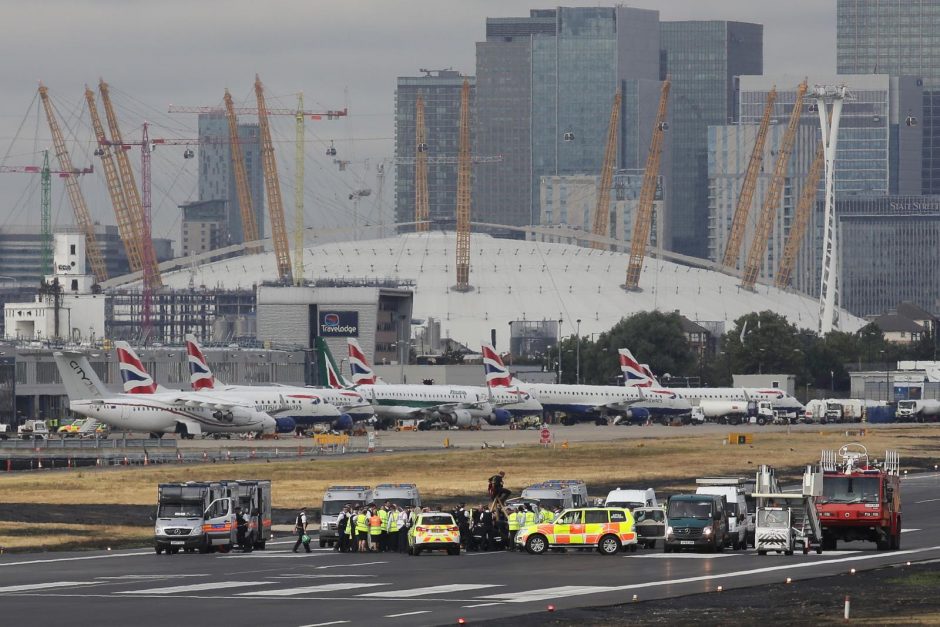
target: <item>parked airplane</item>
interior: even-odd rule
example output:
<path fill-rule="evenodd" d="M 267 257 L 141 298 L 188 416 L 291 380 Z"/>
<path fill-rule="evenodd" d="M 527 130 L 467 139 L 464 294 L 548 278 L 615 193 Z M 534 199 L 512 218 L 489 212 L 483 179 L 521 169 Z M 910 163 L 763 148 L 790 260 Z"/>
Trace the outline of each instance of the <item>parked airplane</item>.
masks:
<path fill-rule="evenodd" d="M 125 388 L 138 389 L 136 393 L 113 394 L 105 387 L 84 354 L 55 352 L 54 358 L 70 400 L 69 407 L 72 412 L 101 422 L 119 430 L 150 433 L 155 438 L 167 433 L 176 433 L 189 438 L 202 433 L 273 433 L 279 425 L 269 414 L 257 410 L 248 403 L 188 392 L 160 390 L 145 372 L 141 364 L 133 369 L 133 374 L 124 378 Z"/>
<path fill-rule="evenodd" d="M 504 389 L 510 386 L 529 393 L 540 402 L 546 411 L 565 413 L 564 424 L 573 424 L 578 421 L 591 420 L 598 424 L 606 424 L 612 419 L 615 423 L 623 419 L 634 421 L 646 420 L 650 416 L 670 416 L 691 414 L 691 404 L 669 391 L 654 389 L 645 390 L 620 386 L 610 386 L 522 383 L 514 380 L 499 355 L 491 345 L 483 343 L 482 348 L 486 384 L 492 389 Z"/>
<path fill-rule="evenodd" d="M 740 420 L 747 416 L 749 411 L 748 404 L 768 401 L 774 410 L 788 413 L 793 412 L 802 412 L 804 407 L 796 398 L 779 388 L 768 388 L 700 387 L 698 388 L 663 388 L 689 401 L 692 405 L 700 408 L 706 418 Z M 630 387 L 653 386 L 662 387 L 646 364 L 640 364 L 629 349 L 622 348 L 618 350 L 625 386 Z"/>
<path fill-rule="evenodd" d="M 333 429 L 344 431 L 351 429 L 355 422 L 372 419 L 376 412 L 362 394 L 352 390 L 317 389 L 310 387 L 290 386 L 279 384 L 261 386 L 225 385 L 216 379 L 209 366 L 206 358 L 194 335 L 187 333 L 186 338 L 189 368 L 191 376 L 190 380 L 193 390 L 230 393 L 238 397 L 253 399 L 260 394 L 275 396 L 282 396 L 288 407 L 282 414 L 293 419 L 298 426 L 307 427 L 317 423 L 328 422 Z"/>

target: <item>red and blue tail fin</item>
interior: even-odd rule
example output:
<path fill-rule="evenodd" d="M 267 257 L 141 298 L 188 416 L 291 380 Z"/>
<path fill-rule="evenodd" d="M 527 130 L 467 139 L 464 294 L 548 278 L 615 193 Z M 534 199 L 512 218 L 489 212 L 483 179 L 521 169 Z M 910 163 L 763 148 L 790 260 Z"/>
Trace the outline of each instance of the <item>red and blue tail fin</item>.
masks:
<path fill-rule="evenodd" d="M 157 392 L 157 385 L 145 368 L 142 362 L 136 353 L 127 342 L 117 341 L 116 345 L 121 375 L 125 393 L 132 394 L 153 394 Z"/>
<path fill-rule="evenodd" d="M 650 387 L 655 383 L 655 379 L 647 366 L 646 368 L 638 362 L 629 349 L 622 348 L 618 350 L 619 355 L 620 365 L 626 387 Z"/>
<path fill-rule="evenodd" d="M 192 389 L 196 391 L 214 389 L 217 382 L 214 377 L 208 364 L 205 356 L 197 340 L 193 334 L 186 334 L 186 341 L 187 355 Z"/>
<path fill-rule="evenodd" d="M 378 377 L 369 365 L 368 360 L 358 341 L 353 338 L 347 338 L 348 351 L 353 383 L 357 385 L 366 384 L 373 385 L 378 382 Z"/>
<path fill-rule="evenodd" d="M 483 364 L 485 376 L 486 386 L 491 388 L 502 387 L 510 387 L 512 383 L 512 377 L 510 372 L 504 364 L 502 359 L 499 354 L 492 345 L 483 343 L 482 346 Z"/>

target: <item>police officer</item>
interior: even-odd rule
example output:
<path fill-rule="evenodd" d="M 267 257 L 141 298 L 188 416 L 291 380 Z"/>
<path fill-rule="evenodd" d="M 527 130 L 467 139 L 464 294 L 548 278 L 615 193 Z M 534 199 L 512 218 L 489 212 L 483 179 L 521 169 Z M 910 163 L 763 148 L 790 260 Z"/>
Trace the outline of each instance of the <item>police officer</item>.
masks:
<path fill-rule="evenodd" d="M 535 511 L 533 505 L 528 505 L 525 510 L 524 516 L 524 520 L 523 525 L 528 526 L 536 524 L 536 516 Z"/>
<path fill-rule="evenodd" d="M 348 545 L 346 533 L 346 529 L 350 513 L 350 509 L 349 505 L 345 505 L 337 517 L 336 529 L 337 531 L 337 542 L 334 551 L 345 552 L 348 550 Z"/>
<path fill-rule="evenodd" d="M 397 551 L 398 547 L 398 518 L 395 504 L 389 503 L 387 506 L 387 512 L 385 528 L 385 541 L 384 550 L 387 552 Z"/>
<path fill-rule="evenodd" d="M 515 537 L 520 527 L 521 512 L 517 512 L 515 508 L 508 508 L 508 551 L 515 551 Z"/>
<path fill-rule="evenodd" d="M 539 523 L 543 524 L 552 522 L 555 518 L 555 514 L 549 509 L 545 507 L 540 506 L 539 519 Z"/>
<path fill-rule="evenodd" d="M 237 542 L 237 543 L 241 548 L 243 552 L 250 552 L 250 547 L 247 541 L 248 521 L 241 507 L 236 509 Z"/>
<path fill-rule="evenodd" d="M 481 549 L 484 551 L 490 551 L 493 540 L 494 522 L 492 513 L 487 506 L 482 506 L 480 517 L 480 522 L 482 529 L 482 534 Z"/>
<path fill-rule="evenodd" d="M 388 526 L 388 512 L 389 504 L 387 501 L 382 507 L 378 508 L 377 512 L 376 512 L 380 519 L 380 530 L 377 541 L 378 547 L 378 551 L 383 552 L 387 551 L 387 542 L 388 536 L 387 532 Z"/>
<path fill-rule="evenodd" d="M 343 531 L 346 537 L 347 549 L 350 552 L 357 552 L 358 548 L 356 540 L 355 520 L 358 513 L 358 508 L 350 508 L 350 512 L 347 521 L 345 529 Z"/>
<path fill-rule="evenodd" d="M 297 552 L 302 543 L 307 553 L 311 553 L 310 544 L 310 539 L 307 533 L 307 517 L 305 512 L 305 508 L 302 507 L 297 516 L 295 522 L 295 531 L 298 535 L 297 540 L 293 548 L 293 552 Z"/>
<path fill-rule="evenodd" d="M 355 526 L 358 549 L 358 552 L 368 552 L 367 540 L 369 529 L 369 521 L 367 508 L 361 507 L 356 517 Z"/>

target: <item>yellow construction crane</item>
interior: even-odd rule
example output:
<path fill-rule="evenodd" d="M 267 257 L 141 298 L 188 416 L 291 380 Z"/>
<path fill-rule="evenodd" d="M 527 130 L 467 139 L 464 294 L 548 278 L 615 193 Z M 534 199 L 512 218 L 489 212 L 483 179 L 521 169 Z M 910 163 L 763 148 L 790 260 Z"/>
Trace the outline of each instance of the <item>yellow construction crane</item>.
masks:
<path fill-rule="evenodd" d="M 753 150 L 750 157 L 736 207 L 731 228 L 722 264 L 729 269 L 735 269 L 737 265 L 758 176 L 762 167 L 764 148 L 772 113 L 776 99 L 776 90 L 774 86 L 768 94 L 761 122 L 758 129 Z"/>
<path fill-rule="evenodd" d="M 86 245 L 86 255 L 96 280 L 100 283 L 108 279 L 108 273 L 104 259 L 94 231 L 94 224 L 88 211 L 84 197 L 76 177 L 65 177 L 66 189 L 73 209 L 77 225 L 85 237 Z M 49 97 L 47 88 L 40 82 L 39 93 L 45 112 L 50 129 L 57 158 L 62 171 L 71 172 L 73 168 L 69 154 Z"/>
<path fill-rule="evenodd" d="M 298 94 L 298 104 L 295 119 L 296 124 L 295 169 L 295 243 L 293 276 L 295 286 L 303 285 L 304 273 L 303 248 L 304 236 L 304 147 L 305 131 L 303 105 L 303 92 Z"/>
<path fill-rule="evenodd" d="M 625 286 L 627 290 L 637 290 L 649 240 L 662 148 L 664 131 L 668 128 L 666 121 L 668 99 L 670 88 L 670 81 L 668 76 L 662 85 L 660 101 L 645 168 L 644 176 L 638 201 L 634 225 L 631 238 L 631 248 Z"/>
<path fill-rule="evenodd" d="M 246 168 L 238 133 L 238 123 L 232 97 L 227 88 L 224 95 L 225 111 L 229 129 L 231 154 L 242 225 L 242 236 L 245 243 L 259 240 L 259 235 Z M 258 248 L 253 248 L 250 252 L 258 252 Z"/>
<path fill-rule="evenodd" d="M 741 284 L 745 289 L 752 290 L 757 280 L 764 258 L 768 242 L 772 232 L 777 209 L 781 198 L 790 157 L 799 124 L 803 101 L 807 88 L 807 83 L 805 79 L 798 87 L 795 100 L 787 128 L 783 137 L 776 159 L 773 172 L 764 201 L 747 259 Z"/>
<path fill-rule="evenodd" d="M 292 279 L 291 260 L 279 180 L 277 174 L 276 162 L 263 90 L 263 86 L 258 75 L 256 75 L 255 90 L 259 122 L 263 176 L 268 200 L 268 211 L 270 219 L 276 261 L 279 279 L 284 282 L 291 283 Z"/>
<path fill-rule="evenodd" d="M 429 232 L 429 203 L 427 173 L 427 150 L 425 121 L 423 96 L 419 94 L 416 100 L 416 141 L 415 172 L 415 232 Z"/>
<path fill-rule="evenodd" d="M 124 245 L 131 272 L 137 272 L 143 270 L 141 255 L 140 243 L 136 225 L 130 213 L 125 195 L 114 160 L 109 143 L 106 137 L 96 106 L 94 92 L 86 84 L 85 95 L 97 144 L 95 155 L 101 158 L 109 193 L 114 210 L 120 237 Z"/>
<path fill-rule="evenodd" d="M 812 215 L 812 211 L 817 199 L 818 187 L 824 164 L 824 147 L 821 141 L 817 147 L 816 153 L 806 178 L 785 245 L 778 271 L 775 276 L 775 285 L 779 288 L 783 289 L 789 286 L 792 273 L 796 263 L 796 259 Z"/>
<path fill-rule="evenodd" d="M 123 148 L 123 140 L 116 115 L 111 102 L 108 84 L 100 78 L 99 83 L 99 89 L 108 122 L 111 138 L 110 144 L 119 146 L 115 153 L 123 191 L 128 209 L 128 215 L 134 227 L 133 231 L 137 239 L 142 267 L 149 278 L 154 289 L 162 286 L 162 279 L 153 246 L 148 246 L 144 239 L 150 235 L 145 232 L 143 210 L 140 195 L 127 153 Z"/>
<path fill-rule="evenodd" d="M 621 91 L 617 88 L 610 115 L 605 152 L 601 171 L 600 186 L 597 192 L 597 200 L 594 214 L 593 233 L 603 237 L 609 237 L 609 222 L 610 210 L 609 205 L 610 193 L 616 162 L 617 132 L 621 105 Z M 591 243 L 593 249 L 605 249 L 606 245 L 595 241 Z"/>
<path fill-rule="evenodd" d="M 470 252 L 471 166 L 469 93 L 469 82 L 465 79 L 462 86 L 459 125 L 458 161 L 457 184 L 456 212 L 457 228 L 456 259 L 457 284 L 454 288 L 458 291 L 469 291 Z"/>

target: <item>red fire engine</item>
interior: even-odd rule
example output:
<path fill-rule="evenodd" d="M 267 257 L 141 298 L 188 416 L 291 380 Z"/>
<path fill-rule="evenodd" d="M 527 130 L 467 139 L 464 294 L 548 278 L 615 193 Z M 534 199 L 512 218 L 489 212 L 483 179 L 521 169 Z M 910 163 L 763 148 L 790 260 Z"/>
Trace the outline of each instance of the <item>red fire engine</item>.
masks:
<path fill-rule="evenodd" d="M 823 495 L 816 498 L 816 507 L 823 533 L 822 546 L 824 550 L 835 550 L 839 541 L 874 541 L 878 550 L 896 550 L 900 548 L 901 530 L 901 502 L 899 468 L 899 458 L 896 451 L 886 451 L 883 462 L 871 461 L 865 446 L 853 443 L 842 446 L 837 453 L 830 450 L 822 451 L 821 468 L 823 475 Z"/>

